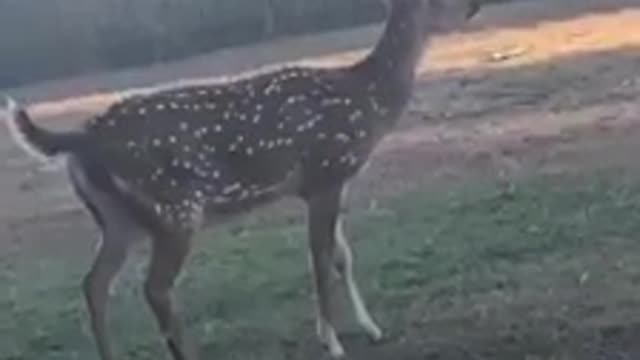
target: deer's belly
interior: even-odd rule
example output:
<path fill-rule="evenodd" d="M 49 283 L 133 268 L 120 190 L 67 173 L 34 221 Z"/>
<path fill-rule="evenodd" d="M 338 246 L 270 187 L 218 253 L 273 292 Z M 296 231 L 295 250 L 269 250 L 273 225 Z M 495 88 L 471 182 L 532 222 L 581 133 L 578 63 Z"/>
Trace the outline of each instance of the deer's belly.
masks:
<path fill-rule="evenodd" d="M 300 183 L 302 176 L 301 166 L 295 166 L 289 171 L 285 173 L 279 181 L 271 183 L 252 183 L 248 180 L 240 177 L 236 178 L 227 188 L 223 188 L 211 195 L 206 199 L 205 214 L 208 223 L 230 216 L 245 213 L 256 208 L 278 200 L 287 196 L 294 196 L 299 193 Z"/>

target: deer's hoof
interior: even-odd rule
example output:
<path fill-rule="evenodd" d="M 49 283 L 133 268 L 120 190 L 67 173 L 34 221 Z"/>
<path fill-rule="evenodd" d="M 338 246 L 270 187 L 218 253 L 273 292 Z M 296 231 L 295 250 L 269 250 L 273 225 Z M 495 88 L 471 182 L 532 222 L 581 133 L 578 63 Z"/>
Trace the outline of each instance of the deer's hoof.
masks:
<path fill-rule="evenodd" d="M 378 327 L 374 325 L 374 326 L 369 327 L 367 330 L 367 334 L 369 338 L 369 340 L 373 343 L 379 343 L 383 341 L 384 337 L 382 330 Z"/>
<path fill-rule="evenodd" d="M 333 328 L 324 324 L 319 324 L 318 328 L 318 332 L 319 338 L 321 342 L 324 346 L 332 359 L 345 359 L 345 352 L 343 347 L 337 336 L 337 335 Z"/>
<path fill-rule="evenodd" d="M 328 352 L 331 358 L 335 360 L 342 360 L 346 358 L 346 354 L 343 347 L 342 346 L 339 342 L 335 342 L 335 343 L 326 345 L 327 349 Z"/>

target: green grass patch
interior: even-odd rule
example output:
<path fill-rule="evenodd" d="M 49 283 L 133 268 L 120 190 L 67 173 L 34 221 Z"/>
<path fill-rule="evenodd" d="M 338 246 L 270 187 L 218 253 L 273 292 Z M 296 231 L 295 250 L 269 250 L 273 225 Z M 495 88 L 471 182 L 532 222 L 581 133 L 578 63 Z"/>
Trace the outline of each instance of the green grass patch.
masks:
<path fill-rule="evenodd" d="M 564 330 L 624 324 L 638 306 L 633 288 L 640 280 L 640 262 L 636 259 L 640 246 L 633 238 L 640 233 L 640 187 L 619 177 L 592 175 L 588 181 L 575 178 L 538 178 L 503 188 L 488 184 L 471 185 L 445 191 L 404 194 L 375 211 L 359 211 L 349 216 L 348 229 L 356 251 L 358 276 L 373 312 L 392 336 L 388 345 L 371 349 L 368 356 L 408 341 L 416 359 L 422 359 L 430 336 L 449 341 L 463 341 L 466 347 L 495 351 L 490 358 L 516 359 L 526 352 L 546 356 L 567 345 L 562 336 L 552 338 L 547 330 L 558 327 L 558 319 L 564 319 Z M 318 358 L 319 348 L 315 346 L 304 224 L 283 223 L 253 223 L 240 233 L 225 225 L 200 240 L 177 293 L 190 330 L 200 343 L 207 359 L 257 359 Z M 2 262 L 0 306 L 0 359 L 96 359 L 78 283 L 90 260 L 56 257 L 33 259 L 25 255 Z M 111 304 L 111 328 L 120 359 L 165 359 L 165 351 L 133 276 L 127 276 Z M 349 315 L 340 327 L 354 329 L 348 309 L 340 312 Z M 497 346 L 506 336 L 509 345 Z"/>

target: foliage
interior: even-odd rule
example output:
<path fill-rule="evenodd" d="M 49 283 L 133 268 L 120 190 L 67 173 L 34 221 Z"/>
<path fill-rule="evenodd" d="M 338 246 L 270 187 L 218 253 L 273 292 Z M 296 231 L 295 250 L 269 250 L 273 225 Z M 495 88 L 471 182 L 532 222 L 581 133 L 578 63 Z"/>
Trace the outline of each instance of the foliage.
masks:
<path fill-rule="evenodd" d="M 378 0 L 122 0 L 0 0 L 0 88 L 15 86 L 45 79 L 85 73 L 92 71 L 155 63 L 229 46 L 252 42 L 279 35 L 304 33 L 357 25 L 381 19 L 384 8 Z"/>

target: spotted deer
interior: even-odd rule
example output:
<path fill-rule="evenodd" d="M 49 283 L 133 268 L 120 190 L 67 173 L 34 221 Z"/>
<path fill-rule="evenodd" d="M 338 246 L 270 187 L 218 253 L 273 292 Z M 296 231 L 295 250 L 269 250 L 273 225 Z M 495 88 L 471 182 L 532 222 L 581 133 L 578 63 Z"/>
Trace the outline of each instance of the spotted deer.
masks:
<path fill-rule="evenodd" d="M 354 65 L 335 68 L 290 66 L 223 83 L 184 86 L 125 97 L 77 129 L 65 132 L 53 132 L 35 124 L 24 109 L 9 98 L 6 111 L 9 127 L 18 143 L 33 155 L 46 159 L 63 154 L 72 186 L 101 231 L 101 245 L 83 285 L 97 349 L 102 360 L 114 360 L 106 325 L 107 300 L 111 283 L 123 264 L 132 243 L 145 236 L 151 240 L 151 260 L 143 291 L 174 360 L 193 360 L 197 354 L 183 331 L 171 294 L 174 283 L 190 252 L 191 240 L 195 233 L 218 219 L 239 214 L 288 195 L 300 198 L 306 203 L 311 266 L 314 277 L 318 337 L 333 358 L 341 358 L 345 353 L 334 328 L 330 284 L 334 271 L 346 286 L 358 323 L 373 340 L 381 340 L 382 332 L 368 311 L 354 278 L 352 251 L 343 233 L 340 211 L 346 185 L 367 161 L 373 149 L 390 130 L 403 112 L 411 96 L 417 68 L 430 35 L 462 24 L 479 10 L 479 5 L 473 0 L 389 0 L 390 11 L 383 35 L 373 50 Z"/>

